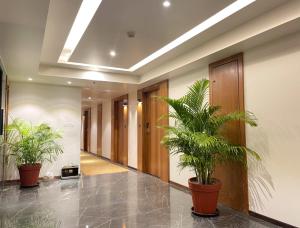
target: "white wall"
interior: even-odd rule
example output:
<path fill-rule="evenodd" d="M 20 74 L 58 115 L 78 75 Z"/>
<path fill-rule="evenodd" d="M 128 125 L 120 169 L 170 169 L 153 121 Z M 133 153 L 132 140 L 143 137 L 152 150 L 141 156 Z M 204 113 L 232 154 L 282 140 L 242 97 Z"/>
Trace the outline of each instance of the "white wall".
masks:
<path fill-rule="evenodd" d="M 299 194 L 300 182 L 300 155 L 299 151 L 300 145 L 300 105 L 299 101 L 300 93 L 300 33 L 270 44 L 247 51 L 244 56 L 245 66 L 245 108 L 254 112 L 258 119 L 259 128 L 246 128 L 246 138 L 248 146 L 262 153 L 264 157 L 264 169 L 258 169 L 254 166 L 250 168 L 249 174 L 250 209 L 267 216 L 296 226 L 300 226 L 300 219 L 299 215 L 300 207 L 300 198 Z M 266 198 L 259 188 L 264 186 L 259 182 L 262 180 L 266 183 L 273 183 L 274 189 L 268 184 L 268 189 L 262 188 L 267 197 Z M 267 196 L 269 191 L 272 196 Z"/>
<path fill-rule="evenodd" d="M 63 137 L 61 141 L 60 141 L 63 146 L 64 153 L 58 157 L 56 161 L 51 164 L 47 163 L 43 164 L 40 176 L 59 176 L 62 166 L 71 164 L 80 165 L 80 146 L 81 112 L 81 91 L 79 88 L 45 85 L 30 83 L 23 83 L 14 82 L 10 83 L 9 118 L 21 118 L 36 124 L 44 122 L 49 124 L 54 129 L 62 131 Z M 9 170 L 7 177 L 9 179 L 18 179 L 19 177 L 16 168 Z"/>
<path fill-rule="evenodd" d="M 111 157 L 111 100 L 104 100 L 102 104 L 102 156 L 110 159 Z"/>
<path fill-rule="evenodd" d="M 128 166 L 135 168 L 137 168 L 137 90 L 134 90 L 129 93 L 128 112 L 128 139 Z"/>
<path fill-rule="evenodd" d="M 98 116 L 97 103 L 92 103 L 91 106 L 91 129 L 90 136 L 91 134 L 90 147 L 90 152 L 94 154 L 97 154 L 97 128 Z"/>
<path fill-rule="evenodd" d="M 204 78 L 208 78 L 208 69 L 206 66 L 205 68 L 196 70 L 187 74 L 188 75 L 182 75 L 178 77 L 170 79 L 169 82 L 169 97 L 172 98 L 177 98 L 175 99 L 182 97 L 187 91 L 189 86 L 190 86 L 197 80 L 203 79 Z M 188 186 L 188 180 L 189 178 L 194 176 L 193 172 L 187 169 L 182 170 L 178 168 L 179 155 L 171 155 L 170 158 L 170 181 L 178 183 L 185 186 Z M 174 121 L 170 118 L 169 123 L 170 125 L 174 125 Z"/>

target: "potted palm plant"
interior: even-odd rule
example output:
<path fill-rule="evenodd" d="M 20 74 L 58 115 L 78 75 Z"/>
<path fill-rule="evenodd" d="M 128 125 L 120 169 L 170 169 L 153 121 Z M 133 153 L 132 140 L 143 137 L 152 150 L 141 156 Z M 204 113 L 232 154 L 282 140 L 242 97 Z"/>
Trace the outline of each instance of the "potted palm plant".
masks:
<path fill-rule="evenodd" d="M 42 163 L 46 161 L 51 162 L 61 153 L 63 153 L 62 146 L 56 141 L 62 137 L 61 134 L 51 129 L 49 125 L 45 123 L 33 126 L 33 125 L 23 120 L 19 119 L 15 119 L 5 128 L 6 140 L 4 143 L 6 147 L 8 152 L 8 156 L 14 156 L 19 171 L 20 177 L 21 187 L 32 187 L 38 185 L 38 179 Z"/>
<path fill-rule="evenodd" d="M 195 172 L 195 177 L 189 179 L 188 183 L 192 194 L 193 206 L 193 213 L 204 216 L 217 215 L 217 206 L 218 194 L 221 187 L 221 181 L 213 177 L 215 166 L 219 163 L 231 160 L 240 162 L 246 165 L 246 154 L 249 154 L 257 159 L 260 159 L 259 155 L 250 149 L 240 145 L 233 145 L 222 136 L 221 132 L 225 124 L 231 121 L 243 121 L 252 126 L 257 125 L 253 114 L 248 112 L 235 112 L 227 114 L 220 114 L 221 107 L 210 105 L 208 101 L 209 80 L 201 80 L 195 82 L 189 89 L 185 96 L 178 99 L 173 99 L 166 97 L 161 98 L 169 104 L 172 110 L 169 114 L 170 118 L 175 120 L 174 126 L 165 127 L 166 133 L 163 139 L 162 143 L 167 146 L 171 154 L 178 154 L 180 157 L 179 166 L 182 168 L 190 168 Z"/>

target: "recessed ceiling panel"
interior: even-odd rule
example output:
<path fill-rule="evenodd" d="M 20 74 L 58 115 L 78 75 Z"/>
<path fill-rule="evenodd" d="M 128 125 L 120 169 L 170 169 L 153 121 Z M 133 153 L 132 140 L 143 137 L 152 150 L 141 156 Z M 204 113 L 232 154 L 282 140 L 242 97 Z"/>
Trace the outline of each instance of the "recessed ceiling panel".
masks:
<path fill-rule="evenodd" d="M 235 0 L 228 0 L 171 0 L 171 5 L 167 9 L 163 5 L 163 0 L 103 0 L 94 17 L 70 59 L 71 62 L 76 62 L 122 68 L 129 68 L 173 40 L 224 8 Z M 134 37 L 129 37 L 127 32 L 134 32 Z M 115 56 L 110 55 L 111 50 L 115 52 Z"/>

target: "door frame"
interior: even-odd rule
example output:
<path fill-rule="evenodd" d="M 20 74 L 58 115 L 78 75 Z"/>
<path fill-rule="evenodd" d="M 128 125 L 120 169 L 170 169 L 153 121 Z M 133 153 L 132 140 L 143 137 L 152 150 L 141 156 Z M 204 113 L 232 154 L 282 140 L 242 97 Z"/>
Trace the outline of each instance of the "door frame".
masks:
<path fill-rule="evenodd" d="M 117 139 L 117 132 L 116 128 L 118 119 L 117 120 L 116 110 L 117 112 L 116 106 L 118 103 L 118 102 L 122 101 L 127 100 L 127 105 L 125 106 L 124 107 L 125 115 L 124 119 L 125 123 L 126 131 L 124 131 L 124 137 L 125 141 L 124 150 L 126 156 L 126 160 L 124 165 L 128 166 L 128 122 L 129 124 L 128 116 L 128 94 L 126 94 L 115 98 L 113 98 L 111 104 L 111 160 L 118 163 L 117 152 L 117 146 L 118 148 Z"/>
<path fill-rule="evenodd" d="M 159 96 L 164 96 L 168 97 L 169 93 L 169 87 L 168 80 L 163 81 L 150 86 L 148 86 L 139 90 L 137 95 L 139 103 L 137 109 L 137 115 L 138 133 L 137 131 L 138 139 L 138 170 L 142 172 L 146 172 L 145 168 L 144 143 L 146 131 L 145 127 L 145 117 L 144 112 L 146 111 L 143 107 L 143 102 L 145 102 L 145 94 L 152 91 L 158 90 Z M 160 144 L 159 159 L 158 170 L 159 168 L 159 178 L 165 182 L 169 182 L 169 151 L 164 145 Z M 160 103 L 159 107 L 158 112 L 160 116 L 169 114 L 169 106 L 163 100 L 158 100 Z M 160 125 L 169 126 L 169 118 L 164 118 L 160 120 Z M 159 129 L 160 139 L 161 141 L 165 133 L 165 129 Z"/>

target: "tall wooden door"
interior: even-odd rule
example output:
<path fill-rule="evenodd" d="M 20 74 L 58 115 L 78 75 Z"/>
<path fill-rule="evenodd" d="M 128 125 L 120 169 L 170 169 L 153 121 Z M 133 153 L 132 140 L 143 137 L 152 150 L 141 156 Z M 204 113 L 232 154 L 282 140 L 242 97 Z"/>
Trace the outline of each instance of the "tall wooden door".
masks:
<path fill-rule="evenodd" d="M 102 156 L 102 104 L 98 104 L 97 109 L 97 154 L 98 156 Z"/>
<path fill-rule="evenodd" d="M 168 182 L 169 180 L 169 153 L 167 149 L 161 142 L 165 134 L 165 130 L 162 128 L 158 128 L 158 126 L 168 126 L 168 119 L 166 118 L 161 119 L 162 116 L 166 116 L 169 112 L 168 105 L 162 100 L 157 98 L 157 96 L 168 96 L 168 81 L 166 80 L 139 90 L 138 93 L 138 98 L 140 102 L 138 105 L 137 112 L 138 116 L 137 120 L 138 126 L 138 170 L 151 174 L 158 177 L 162 180 Z"/>
<path fill-rule="evenodd" d="M 128 162 L 128 109 L 127 105 L 128 104 L 124 105 L 124 100 L 128 101 L 127 100 L 127 95 L 121 97 L 114 100 L 113 99 L 112 115 L 113 113 L 112 120 L 112 130 L 113 128 L 112 135 L 112 160 L 119 163 L 127 166 Z"/>
<path fill-rule="evenodd" d="M 159 176 L 159 165 L 160 163 L 159 158 L 160 136 L 159 128 L 157 127 L 159 118 L 160 118 L 158 110 L 159 102 L 157 102 L 157 98 L 154 96 L 158 96 L 158 90 L 156 90 L 145 93 L 144 105 L 145 105 L 144 113 L 145 117 L 144 123 L 145 131 L 145 136 L 144 140 L 145 140 L 144 146 L 145 155 L 144 162 L 145 172 L 146 172 L 155 176 Z"/>
<path fill-rule="evenodd" d="M 84 151 L 90 152 L 90 116 L 90 109 L 83 111 L 83 145 L 84 143 L 83 147 Z"/>
<path fill-rule="evenodd" d="M 118 117 L 117 122 L 117 129 L 118 127 L 117 133 L 118 131 L 117 140 L 118 147 L 117 145 L 117 159 L 119 163 L 124 164 L 125 161 L 124 156 L 125 158 L 124 143 L 125 143 L 124 136 L 124 128 L 125 128 L 124 124 L 125 124 L 123 112 L 124 112 L 124 108 L 123 103 L 122 101 L 118 101 L 117 104 L 117 113 Z"/>
<path fill-rule="evenodd" d="M 210 89 L 210 102 L 214 105 L 218 105 L 222 107 L 221 113 L 223 114 L 236 111 L 244 111 L 244 98 L 243 67 L 243 58 L 242 54 L 239 54 L 214 63 L 209 65 Z M 232 162 L 217 167 L 214 176 L 221 180 L 223 184 L 219 198 L 220 202 L 233 208 L 242 211 L 248 211 L 248 197 L 247 174 L 247 170 L 240 164 Z M 243 122 L 237 121 L 226 124 L 223 134 L 231 143 L 236 144 L 245 145 L 245 127 Z"/>

